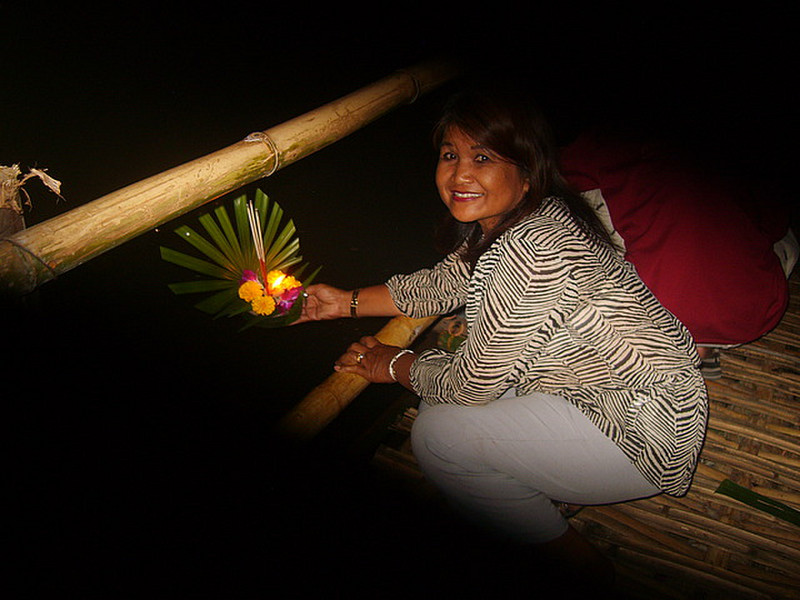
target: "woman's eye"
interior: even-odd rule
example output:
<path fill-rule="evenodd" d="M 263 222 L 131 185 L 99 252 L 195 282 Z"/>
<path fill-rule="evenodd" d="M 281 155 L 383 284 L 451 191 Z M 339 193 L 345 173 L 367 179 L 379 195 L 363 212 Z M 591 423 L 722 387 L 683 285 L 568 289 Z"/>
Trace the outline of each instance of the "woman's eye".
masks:
<path fill-rule="evenodd" d="M 441 154 L 441 160 L 448 161 L 453 160 L 455 159 L 455 155 L 454 153 L 449 151 L 446 151 Z"/>

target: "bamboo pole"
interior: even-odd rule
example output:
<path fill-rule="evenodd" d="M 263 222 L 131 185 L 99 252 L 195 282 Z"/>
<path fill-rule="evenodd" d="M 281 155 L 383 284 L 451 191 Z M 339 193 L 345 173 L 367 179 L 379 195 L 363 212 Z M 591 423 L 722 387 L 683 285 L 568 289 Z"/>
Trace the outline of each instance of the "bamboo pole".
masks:
<path fill-rule="evenodd" d="M 32 291 L 44 283 L 153 228 L 216 198 L 266 176 L 348 135 L 402 104 L 413 102 L 419 96 L 444 83 L 456 75 L 457 68 L 445 60 L 432 60 L 395 73 L 328 104 L 265 131 L 257 132 L 232 145 L 121 189 L 15 234 L 0 241 L 0 294 L 19 296 Z"/>
<path fill-rule="evenodd" d="M 277 434 L 297 442 L 303 442 L 312 438 L 331 422 L 359 394 L 366 388 L 369 382 L 361 376 L 348 373 L 334 373 L 310 392 L 303 400 L 278 423 Z M 406 348 L 439 317 L 435 316 L 417 319 L 401 316 L 390 320 L 375 336 L 379 341 L 385 344 Z"/>

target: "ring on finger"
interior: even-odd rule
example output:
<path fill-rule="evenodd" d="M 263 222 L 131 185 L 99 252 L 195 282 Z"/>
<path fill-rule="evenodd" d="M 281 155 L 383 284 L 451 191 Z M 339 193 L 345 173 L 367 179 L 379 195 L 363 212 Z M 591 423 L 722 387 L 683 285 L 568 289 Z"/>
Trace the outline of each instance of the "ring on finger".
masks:
<path fill-rule="evenodd" d="M 359 364 L 360 364 L 363 359 L 365 355 L 362 353 L 358 353 L 356 357 L 356 363 Z"/>

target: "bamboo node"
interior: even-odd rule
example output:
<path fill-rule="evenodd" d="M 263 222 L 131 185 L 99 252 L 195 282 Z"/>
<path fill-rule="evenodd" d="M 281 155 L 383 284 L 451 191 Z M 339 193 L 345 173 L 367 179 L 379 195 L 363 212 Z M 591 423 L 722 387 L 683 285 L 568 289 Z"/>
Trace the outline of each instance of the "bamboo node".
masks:
<path fill-rule="evenodd" d="M 0 238 L 0 242 L 6 242 L 22 251 L 25 254 L 33 258 L 49 270 L 53 278 L 56 278 L 57 274 L 55 267 L 56 267 L 55 261 L 46 261 L 35 253 L 22 244 L 9 237 Z"/>

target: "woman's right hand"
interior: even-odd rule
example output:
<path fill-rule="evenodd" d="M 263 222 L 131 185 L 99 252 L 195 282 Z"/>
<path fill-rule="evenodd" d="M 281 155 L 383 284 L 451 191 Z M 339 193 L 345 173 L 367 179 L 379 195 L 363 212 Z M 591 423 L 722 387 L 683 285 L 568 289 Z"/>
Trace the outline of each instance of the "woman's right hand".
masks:
<path fill-rule="evenodd" d="M 301 323 L 309 321 L 328 320 L 350 316 L 349 306 L 352 293 L 348 291 L 333 287 L 326 284 L 314 284 L 305 289 L 307 296 L 304 303 L 301 315 L 294 323 Z"/>

